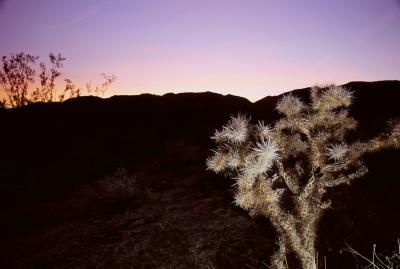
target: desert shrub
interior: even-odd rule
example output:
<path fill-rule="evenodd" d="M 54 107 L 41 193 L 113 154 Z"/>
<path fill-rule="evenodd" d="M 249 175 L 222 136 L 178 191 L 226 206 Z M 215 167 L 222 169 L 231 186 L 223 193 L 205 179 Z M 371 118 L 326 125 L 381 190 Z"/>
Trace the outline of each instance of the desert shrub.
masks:
<path fill-rule="evenodd" d="M 137 183 L 135 175 L 128 175 L 127 170 L 123 168 L 118 168 L 113 174 L 103 177 L 105 178 L 99 181 L 99 185 L 103 190 L 106 197 L 115 200 L 125 200 L 133 198 L 136 194 L 137 188 Z"/>
<path fill-rule="evenodd" d="M 63 101 L 70 98 L 78 97 L 83 93 L 82 89 L 73 84 L 71 80 L 67 78 L 64 79 L 65 85 L 61 89 L 57 89 L 56 84 L 56 80 L 62 77 L 61 69 L 63 68 L 63 62 L 67 59 L 60 54 L 56 55 L 52 53 L 49 54 L 49 60 L 51 65 L 50 70 L 43 61 L 39 65 L 39 86 L 35 85 L 36 73 L 35 65 L 39 57 L 21 52 L 14 55 L 2 57 L 2 69 L 0 69 L 0 107 L 10 107 L 12 108 L 24 106 L 36 102 L 46 102 Z M 86 94 L 94 94 L 98 96 L 103 96 L 106 91 L 115 80 L 117 78 L 113 75 L 107 75 L 103 73 L 101 75 L 105 81 L 101 85 L 92 86 L 90 82 L 86 86 Z"/>
<path fill-rule="evenodd" d="M 260 122 L 252 124 L 248 118 L 242 115 L 234 117 L 211 137 L 218 144 L 213 154 L 207 161 L 207 168 L 217 173 L 222 173 L 235 179 L 235 204 L 248 211 L 251 216 L 261 215 L 269 219 L 279 234 L 278 250 L 271 258 L 272 268 L 286 268 L 286 257 L 288 253 L 294 253 L 304 269 L 316 269 L 316 249 L 317 227 L 323 213 L 330 207 L 331 203 L 324 194 L 334 187 L 345 184 L 349 185 L 357 179 L 362 178 L 368 171 L 363 159 L 365 155 L 374 153 L 386 148 L 398 148 L 400 144 L 400 123 L 393 122 L 391 127 L 391 131 L 366 141 L 354 140 L 357 121 L 349 115 L 349 108 L 353 100 L 352 93 L 342 87 L 330 85 L 325 87 L 316 86 L 311 89 L 311 101 L 308 105 L 295 96 L 288 94 L 279 101 L 276 108 L 283 116 L 272 127 Z"/>

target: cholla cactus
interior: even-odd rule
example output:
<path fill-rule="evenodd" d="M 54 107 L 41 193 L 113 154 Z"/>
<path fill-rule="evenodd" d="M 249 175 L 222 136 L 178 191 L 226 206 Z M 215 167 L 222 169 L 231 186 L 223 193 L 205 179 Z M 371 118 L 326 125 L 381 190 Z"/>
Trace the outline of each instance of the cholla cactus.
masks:
<path fill-rule="evenodd" d="M 231 118 L 227 125 L 215 133 L 213 137 L 218 146 L 214 153 L 207 161 L 207 168 L 217 173 L 223 173 L 235 179 L 235 197 L 234 204 L 248 211 L 250 215 L 262 215 L 270 219 L 279 234 L 279 250 L 272 256 L 272 268 L 285 268 L 284 258 L 288 251 L 294 252 L 300 260 L 303 269 L 317 269 L 315 243 L 317 225 L 323 213 L 330 205 L 330 201 L 325 201 L 323 195 L 329 188 L 344 184 L 349 184 L 369 172 L 363 161 L 363 156 L 387 148 L 398 148 L 400 144 L 400 124 L 392 124 L 392 131 L 367 141 L 348 141 L 346 134 L 357 127 L 357 121 L 349 116 L 348 109 L 353 99 L 352 93 L 342 87 L 331 85 L 324 87 L 312 87 L 311 92 L 311 103 L 307 105 L 298 98 L 289 94 L 283 97 L 278 103 L 276 109 L 284 116 L 271 127 L 260 122 L 254 126 L 244 115 Z M 283 208 L 283 195 L 288 199 L 293 199 L 294 209 L 290 211 Z"/>

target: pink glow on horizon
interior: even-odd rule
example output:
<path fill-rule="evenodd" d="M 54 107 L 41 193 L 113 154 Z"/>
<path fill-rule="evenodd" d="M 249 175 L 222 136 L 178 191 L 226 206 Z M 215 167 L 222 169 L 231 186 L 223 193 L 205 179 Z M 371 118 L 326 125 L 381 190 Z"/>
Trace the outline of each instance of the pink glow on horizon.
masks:
<path fill-rule="evenodd" d="M 138 0 L 134 1 L 78 0 L 63 1 L 43 0 L 0 0 L 0 30 L 6 38 L 0 43 L 0 56 L 22 51 L 41 56 L 44 62 L 49 52 L 62 53 L 67 59 L 63 73 L 81 87 L 90 80 L 94 83 L 101 82 L 99 74 L 104 72 L 115 74 L 118 79 L 106 95 L 126 94 L 209 91 L 242 96 L 254 101 L 269 95 L 274 95 L 297 88 L 307 87 L 317 83 L 332 82 L 341 84 L 356 80 L 371 81 L 375 80 L 400 79 L 400 9 L 399 0 L 339 0 L 335 1 L 255 0 L 244 1 L 236 0 Z"/>

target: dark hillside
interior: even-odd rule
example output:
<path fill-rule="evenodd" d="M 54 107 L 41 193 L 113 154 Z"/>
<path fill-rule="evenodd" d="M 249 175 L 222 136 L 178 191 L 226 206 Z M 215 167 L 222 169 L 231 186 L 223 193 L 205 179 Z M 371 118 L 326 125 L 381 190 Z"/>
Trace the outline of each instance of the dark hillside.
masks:
<path fill-rule="evenodd" d="M 1 221 L 0 226 L 0 268 L 264 268 L 275 248 L 275 233 L 267 220 L 248 217 L 246 213 L 233 205 L 230 191 L 232 182 L 228 179 L 205 171 L 205 160 L 213 143 L 208 137 L 234 114 L 241 112 L 252 116 L 255 121 L 261 119 L 271 122 L 279 116 L 273 108 L 280 97 L 266 97 L 254 103 L 240 97 L 205 92 L 199 93 L 167 94 L 163 96 L 146 94 L 135 96 L 116 96 L 106 99 L 82 97 L 61 103 L 37 104 L 11 110 L 0 110 L 1 133 L 0 176 Z M 339 253 L 346 243 L 365 253 L 370 253 L 374 242 L 381 248 L 392 248 L 400 235 L 398 225 L 400 219 L 399 202 L 400 174 L 397 168 L 400 158 L 400 151 L 386 151 L 368 158 L 369 173 L 364 179 L 350 187 L 334 189 L 332 193 L 333 207 L 323 219 L 319 243 L 320 257 L 327 256 L 328 268 L 355 268 L 351 254 Z M 363 140 L 384 130 L 387 119 L 400 118 L 400 81 L 382 81 L 378 82 L 352 82 L 346 85 L 356 94 L 351 114 L 361 122 L 357 132 Z M 101 184 L 104 177 L 118 178 L 117 168 L 125 169 L 126 176 L 133 179 L 135 186 L 134 196 L 128 199 L 110 198 Z M 291 92 L 307 100 L 308 88 Z"/>
<path fill-rule="evenodd" d="M 59 195 L 58 191 L 66 192 L 65 185 L 72 185 L 77 182 L 93 180 L 121 165 L 135 163 L 149 156 L 160 153 L 167 141 L 181 139 L 199 140 L 203 143 L 209 142 L 208 138 L 216 126 L 222 124 L 231 114 L 240 111 L 249 111 L 251 103 L 244 98 L 207 93 L 199 94 L 184 93 L 159 96 L 146 94 L 137 96 L 116 96 L 106 99 L 91 97 L 83 97 L 67 101 L 61 104 L 38 104 L 13 110 L 4 111 L 0 116 L 5 130 L 1 134 L 1 142 L 4 140 L 1 171 L 11 170 L 2 177 L 3 192 L 21 191 L 28 196 L 37 194 L 41 198 L 51 195 Z"/>

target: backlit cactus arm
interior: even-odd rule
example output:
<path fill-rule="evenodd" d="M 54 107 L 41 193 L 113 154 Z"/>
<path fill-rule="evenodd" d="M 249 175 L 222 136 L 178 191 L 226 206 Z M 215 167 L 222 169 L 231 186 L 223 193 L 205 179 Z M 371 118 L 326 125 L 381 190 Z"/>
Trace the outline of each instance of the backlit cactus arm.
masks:
<path fill-rule="evenodd" d="M 335 159 L 334 163 L 326 165 L 321 171 L 325 174 L 340 173 L 344 173 L 355 167 L 355 164 L 361 162 L 361 159 L 364 155 L 374 153 L 387 148 L 399 148 L 400 144 L 400 125 L 397 124 L 392 127 L 392 131 L 387 135 L 382 135 L 365 142 L 356 142 L 349 146 L 345 146 L 345 144 L 332 146 L 331 144 L 328 150 L 331 158 Z"/>
<path fill-rule="evenodd" d="M 211 170 L 217 173 L 226 172 L 234 172 L 244 165 L 248 150 L 250 141 L 249 140 L 249 123 L 247 118 L 241 115 L 236 117 L 232 117 L 226 126 L 223 126 L 222 130 L 217 130 L 211 138 L 216 142 L 218 146 L 216 150 L 213 150 L 213 155 L 207 159 L 207 169 Z"/>
<path fill-rule="evenodd" d="M 276 164 L 279 176 L 281 177 L 287 186 L 290 191 L 295 194 L 296 194 L 299 192 L 299 188 L 298 179 L 296 179 L 292 176 L 288 174 L 285 170 L 281 161 L 280 159 L 276 160 Z"/>
<path fill-rule="evenodd" d="M 332 180 L 326 181 L 324 185 L 326 187 L 333 187 L 338 186 L 343 184 L 347 184 L 349 185 L 355 180 L 362 177 L 368 173 L 368 169 L 365 165 L 361 165 L 355 172 L 349 174 L 343 175 L 337 178 L 335 178 Z"/>

